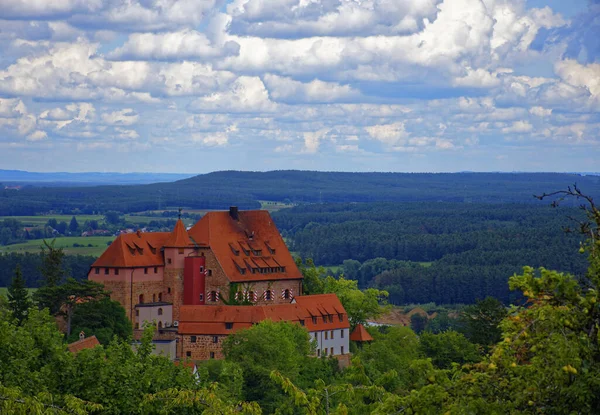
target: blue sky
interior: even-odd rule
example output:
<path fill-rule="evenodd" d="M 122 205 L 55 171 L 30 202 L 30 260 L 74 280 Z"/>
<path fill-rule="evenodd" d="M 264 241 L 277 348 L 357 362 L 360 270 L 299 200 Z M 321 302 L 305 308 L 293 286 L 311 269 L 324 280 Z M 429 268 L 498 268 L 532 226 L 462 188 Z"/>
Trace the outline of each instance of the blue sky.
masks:
<path fill-rule="evenodd" d="M 600 171 L 600 1 L 575 0 L 231 0 L 0 0 L 0 168 L 36 171 L 131 171 L 199 173 L 227 169 L 250 170 L 299 169 L 357 171 Z"/>

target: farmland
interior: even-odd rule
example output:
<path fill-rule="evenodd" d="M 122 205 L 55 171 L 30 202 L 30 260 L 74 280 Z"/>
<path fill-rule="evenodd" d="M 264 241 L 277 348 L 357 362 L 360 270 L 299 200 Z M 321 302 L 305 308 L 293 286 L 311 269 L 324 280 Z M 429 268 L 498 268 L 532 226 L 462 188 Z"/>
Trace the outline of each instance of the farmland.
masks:
<path fill-rule="evenodd" d="M 64 252 L 69 255 L 86 255 L 99 256 L 106 249 L 108 242 L 114 240 L 114 236 L 95 236 L 91 237 L 62 237 L 56 238 L 55 246 L 58 248 L 63 248 Z M 20 253 L 31 252 L 36 253 L 40 251 L 40 248 L 43 244 L 43 239 L 35 239 L 22 243 L 0 246 L 0 253 Z"/>

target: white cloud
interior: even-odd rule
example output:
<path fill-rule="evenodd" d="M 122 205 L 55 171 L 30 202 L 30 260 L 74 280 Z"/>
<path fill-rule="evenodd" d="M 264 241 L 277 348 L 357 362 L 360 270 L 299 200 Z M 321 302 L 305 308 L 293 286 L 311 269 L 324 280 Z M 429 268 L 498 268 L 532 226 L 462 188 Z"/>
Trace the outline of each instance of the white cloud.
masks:
<path fill-rule="evenodd" d="M 270 74 L 264 75 L 264 81 L 271 97 L 276 101 L 314 103 L 321 103 L 336 102 L 358 98 L 360 93 L 348 85 L 341 85 L 338 83 L 326 82 L 316 79 L 308 83 L 304 83 L 288 78 Z"/>
<path fill-rule="evenodd" d="M 176 32 L 160 33 L 137 33 L 130 35 L 128 39 L 123 46 L 119 47 L 109 54 L 109 58 L 116 59 L 153 60 L 203 59 L 214 58 L 229 55 L 236 55 L 239 50 L 239 46 L 236 42 L 228 41 L 221 44 L 214 44 L 209 40 L 205 34 L 192 30 L 188 29 Z"/>
<path fill-rule="evenodd" d="M 257 77 L 240 76 L 227 91 L 214 93 L 210 95 L 196 99 L 189 105 L 189 109 L 193 111 L 224 112 L 246 112 L 253 113 L 272 112 L 277 109 L 277 104 L 271 101 L 267 90 L 261 79 Z"/>
<path fill-rule="evenodd" d="M 370 127 L 364 127 L 368 134 L 373 138 L 387 145 L 396 145 L 401 144 L 405 142 L 409 135 L 405 130 L 405 126 L 403 122 L 396 122 L 398 123 L 369 126 Z"/>
<path fill-rule="evenodd" d="M 139 119 L 139 115 L 132 108 L 127 108 L 122 110 L 102 114 L 102 120 L 109 125 L 128 126 L 132 125 L 137 123 Z"/>
<path fill-rule="evenodd" d="M 547 109 L 540 106 L 534 106 L 529 109 L 530 113 L 536 116 L 540 117 L 544 117 L 548 116 L 552 113 L 552 109 Z"/>
<path fill-rule="evenodd" d="M 512 125 L 508 127 L 502 128 L 502 132 L 506 134 L 511 133 L 525 133 L 533 131 L 533 127 L 529 122 L 525 121 L 517 121 L 512 123 Z"/>
<path fill-rule="evenodd" d="M 321 141 L 329 131 L 329 129 L 321 129 L 321 130 L 310 132 L 303 132 L 304 142 L 304 148 L 305 152 L 310 153 L 316 153 L 319 148 Z"/>

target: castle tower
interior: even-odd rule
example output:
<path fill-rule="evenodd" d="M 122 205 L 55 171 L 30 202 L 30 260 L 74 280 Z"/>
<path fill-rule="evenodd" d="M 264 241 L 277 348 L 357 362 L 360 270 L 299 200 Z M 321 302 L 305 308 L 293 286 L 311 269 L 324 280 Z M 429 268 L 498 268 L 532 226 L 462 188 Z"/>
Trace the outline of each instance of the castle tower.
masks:
<path fill-rule="evenodd" d="M 194 255 L 194 244 L 190 238 L 181 219 L 179 219 L 176 224 L 173 230 L 165 242 L 163 247 L 164 259 L 164 279 L 165 301 L 173 303 L 173 320 L 179 320 L 179 307 L 183 304 L 184 292 L 184 271 L 186 262 L 186 258 Z"/>

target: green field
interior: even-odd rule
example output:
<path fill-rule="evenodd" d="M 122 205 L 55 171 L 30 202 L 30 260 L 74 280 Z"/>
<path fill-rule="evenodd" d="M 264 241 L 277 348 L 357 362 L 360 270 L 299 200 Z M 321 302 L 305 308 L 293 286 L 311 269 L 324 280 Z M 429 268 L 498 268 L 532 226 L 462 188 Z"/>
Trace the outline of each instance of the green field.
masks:
<path fill-rule="evenodd" d="M 7 297 L 7 291 L 8 291 L 7 287 L 0 287 L 0 296 L 2 296 Z M 30 295 L 34 293 L 37 289 L 38 288 L 27 288 L 28 292 L 29 290 Z"/>
<path fill-rule="evenodd" d="M 112 241 L 116 238 L 112 236 L 95 236 L 91 237 L 64 237 L 56 238 L 55 246 L 63 249 L 66 254 L 73 255 L 77 254 L 98 256 L 107 249 L 107 241 Z M 40 253 L 40 248 L 43 244 L 43 239 L 38 239 L 34 240 L 31 240 L 24 243 L 2 246 L 0 246 L 0 252 L 5 253 L 16 252 L 20 253 L 29 252 Z M 73 244 L 83 245 L 79 247 L 74 247 Z M 51 239 L 45 239 L 48 241 Z"/>

